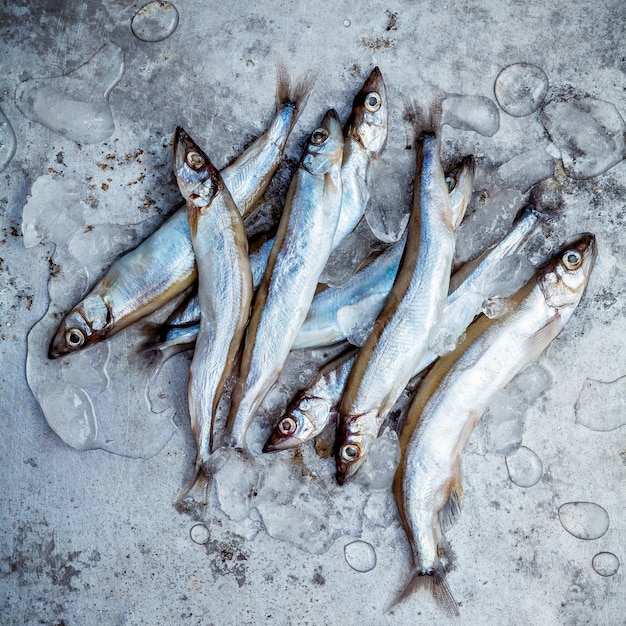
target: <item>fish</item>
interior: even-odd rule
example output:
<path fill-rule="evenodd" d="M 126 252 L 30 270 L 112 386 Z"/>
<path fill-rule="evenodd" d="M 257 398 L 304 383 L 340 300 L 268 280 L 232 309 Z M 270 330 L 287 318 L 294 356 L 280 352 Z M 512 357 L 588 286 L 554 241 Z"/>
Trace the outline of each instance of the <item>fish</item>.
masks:
<path fill-rule="evenodd" d="M 544 221 L 544 216 L 529 204 L 520 211 L 508 232 L 501 241 L 482 254 L 477 259 L 462 266 L 451 278 L 451 286 L 442 317 L 441 327 L 448 333 L 449 343 L 454 349 L 468 326 L 481 311 L 485 298 L 476 288 L 489 289 L 490 279 L 502 259 L 517 252 Z M 357 353 L 352 350 L 350 358 L 340 357 L 323 368 L 309 386 L 299 392 L 279 419 L 266 444 L 264 451 L 275 451 L 296 447 L 320 434 L 334 417 Z M 415 368 L 411 378 L 420 374 L 438 358 L 438 353 L 429 348 Z"/>
<path fill-rule="evenodd" d="M 447 615 L 458 615 L 458 607 L 446 581 L 444 568 L 439 557 L 442 535 L 457 520 L 462 507 L 463 493 L 460 472 L 461 453 L 480 417 L 487 409 L 494 394 L 539 357 L 571 318 L 585 291 L 597 256 L 596 239 L 591 233 L 583 233 L 565 242 L 562 248 L 511 298 L 512 306 L 508 313 L 497 319 L 481 316 L 468 329 L 466 338 L 453 353 L 440 359 L 423 381 L 409 408 L 400 436 L 401 459 L 394 480 L 394 495 L 411 550 L 412 568 L 409 581 L 396 600 L 401 601 L 420 588 L 427 588 Z"/>
<path fill-rule="evenodd" d="M 318 348 L 349 340 L 356 346 L 354 336 L 368 334 L 392 287 L 403 253 L 406 237 L 404 236 L 368 265 L 360 270 L 343 285 L 324 289 L 315 295 L 292 349 Z M 162 325 L 147 325 L 144 349 L 150 363 L 192 348 L 199 325 L 199 306 L 196 295 L 192 292 Z M 450 201 L 455 210 L 461 210 L 461 203 L 467 205 L 471 197 L 474 173 L 474 159 L 466 156 L 459 165 L 451 170 L 446 177 L 450 188 Z M 250 255 L 254 289 L 258 288 L 274 238 L 267 240 Z"/>
<path fill-rule="evenodd" d="M 345 382 L 354 362 L 356 349 L 352 348 L 323 368 L 308 387 L 298 393 L 287 408 L 270 435 L 263 448 L 264 453 L 280 451 L 297 447 L 319 435 L 326 427 L 335 415 L 338 402 L 345 386 Z"/>
<path fill-rule="evenodd" d="M 248 242 L 242 216 L 222 178 L 207 156 L 180 126 L 175 135 L 175 169 L 178 185 L 186 201 L 192 243 L 198 267 L 198 296 L 201 314 L 200 327 L 190 368 L 188 395 L 192 429 L 198 448 L 193 475 L 178 495 L 176 502 L 180 502 L 192 488 L 214 449 L 214 417 L 225 381 L 232 371 L 248 319 L 253 292 L 252 275 L 248 258 Z"/>
<path fill-rule="evenodd" d="M 405 250 L 395 282 L 367 340 L 359 352 L 349 376 L 340 407 L 335 454 L 337 469 L 336 480 L 340 485 L 357 472 L 367 456 L 373 440 L 377 438 L 384 419 L 406 386 L 419 362 L 429 347 L 431 329 L 440 322 L 448 291 L 455 244 L 456 231 L 464 212 L 454 212 L 450 202 L 448 189 L 438 152 L 440 146 L 433 131 L 420 134 L 417 143 L 417 157 L 418 171 L 414 190 L 413 207 L 409 220 Z"/>
<path fill-rule="evenodd" d="M 311 134 L 303 156 L 289 187 L 283 213 L 264 276 L 255 297 L 252 313 L 244 345 L 238 384 L 234 387 L 227 425 L 227 445 L 245 450 L 245 434 L 267 392 L 276 381 L 302 324 L 315 293 L 319 277 L 329 256 L 341 206 L 342 194 L 341 168 L 343 148 L 342 129 L 336 112 L 331 109 Z"/>
<path fill-rule="evenodd" d="M 388 116 L 389 111 L 385 83 L 379 67 L 375 67 L 370 74 L 354 98 L 350 115 L 344 127 L 344 146 L 341 173 L 343 188 L 341 212 L 333 240 L 332 249 L 338 247 L 347 235 L 351 233 L 363 217 L 370 195 L 368 186 L 370 162 L 379 158 L 385 149 L 387 138 Z"/>
<path fill-rule="evenodd" d="M 48 357 L 52 359 L 75 352 L 109 337 L 156 310 L 191 286 L 198 279 L 186 208 L 182 207 L 176 210 L 164 224 L 138 246 L 125 254 L 113 263 L 102 279 L 98 281 L 87 295 L 67 313 L 61 321 L 50 343 Z M 263 195 L 278 166 L 289 135 L 307 101 L 312 85 L 311 77 L 306 77 L 292 88 L 284 69 L 277 70 L 277 96 L 276 115 L 268 130 L 251 145 L 233 162 L 222 170 L 222 178 L 244 218 L 249 217 Z"/>

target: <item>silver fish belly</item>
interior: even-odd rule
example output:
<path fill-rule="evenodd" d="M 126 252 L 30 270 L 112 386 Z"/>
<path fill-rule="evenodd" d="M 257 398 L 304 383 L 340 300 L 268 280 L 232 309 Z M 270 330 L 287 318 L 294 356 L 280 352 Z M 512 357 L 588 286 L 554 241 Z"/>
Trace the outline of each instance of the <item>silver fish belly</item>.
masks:
<path fill-rule="evenodd" d="M 462 503 L 462 488 L 460 474 L 461 453 L 472 431 L 494 394 L 537 358 L 559 333 L 576 308 L 585 290 L 596 256 L 595 237 L 585 233 L 568 242 L 512 299 L 515 306 L 510 313 L 498 320 L 490 320 L 482 316 L 468 330 L 467 336 L 456 352 L 440 360 L 426 377 L 411 405 L 400 436 L 401 460 L 394 482 L 394 493 L 411 548 L 413 559 L 413 572 L 409 583 L 398 599 L 402 599 L 421 586 L 429 587 L 440 606 L 449 614 L 457 613 L 458 609 L 446 582 L 438 551 L 441 535 L 458 516 Z"/>
<path fill-rule="evenodd" d="M 240 373 L 241 384 L 234 389 L 229 420 L 229 445 L 241 448 L 245 447 L 245 433 L 266 394 L 277 379 L 313 299 L 318 280 L 328 257 L 340 211 L 342 190 L 340 170 L 343 145 L 343 138 L 336 112 L 329 111 L 319 128 L 313 131 L 300 165 L 291 182 L 277 236 L 271 252 L 266 271 L 256 296 L 244 348 Z"/>

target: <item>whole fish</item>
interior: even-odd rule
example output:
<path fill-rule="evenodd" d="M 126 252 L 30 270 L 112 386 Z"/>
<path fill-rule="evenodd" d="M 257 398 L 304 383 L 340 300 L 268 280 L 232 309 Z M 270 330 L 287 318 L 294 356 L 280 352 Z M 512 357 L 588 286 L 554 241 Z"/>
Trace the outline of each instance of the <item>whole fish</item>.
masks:
<path fill-rule="evenodd" d="M 51 342 L 48 355 L 52 359 L 77 351 L 89 345 L 103 340 L 157 309 L 192 285 L 196 279 L 197 274 L 186 208 L 179 209 L 156 231 L 136 248 L 115 261 L 104 276 L 92 289 L 62 320 Z M 268 130 L 251 145 L 244 153 L 222 171 L 222 177 L 242 215 L 247 217 L 261 198 L 277 168 L 288 137 L 306 101 L 312 82 L 306 79 L 291 89 L 285 71 L 278 69 L 277 106 L 276 115 Z"/>
<path fill-rule="evenodd" d="M 336 248 L 354 229 L 363 216 L 370 196 L 368 186 L 368 172 L 371 161 L 378 158 L 384 150 L 387 138 L 388 108 L 386 89 L 380 68 L 375 67 L 370 74 L 353 100 L 351 113 L 344 127 L 344 148 L 341 174 L 343 189 L 341 212 L 332 244 L 332 249 Z"/>
<path fill-rule="evenodd" d="M 267 392 L 276 381 L 303 322 L 316 290 L 318 280 L 329 255 L 341 207 L 342 192 L 341 169 L 343 138 L 337 114 L 332 110 L 326 114 L 321 124 L 311 135 L 303 157 L 289 187 L 282 217 L 264 276 L 256 295 L 244 347 L 240 371 L 240 383 L 234 388 L 228 423 L 228 442 L 232 447 L 244 448 L 246 431 Z"/>
<path fill-rule="evenodd" d="M 543 218 L 533 207 L 527 206 L 518 216 L 509 231 L 501 241 L 483 254 L 475 261 L 469 262 L 471 272 L 465 265 L 451 277 L 451 289 L 444 309 L 441 326 L 448 334 L 450 345 L 455 347 L 468 326 L 479 313 L 488 295 L 481 294 L 476 288 L 490 291 L 490 278 L 495 272 L 500 261 L 507 256 L 516 253 L 541 223 Z M 272 432 L 264 449 L 266 452 L 296 447 L 320 434 L 331 420 L 341 399 L 349 374 L 356 358 L 353 350 L 349 358 L 344 357 L 337 359 L 321 370 L 312 383 L 294 398 Z M 438 355 L 429 349 L 411 374 L 417 376 L 437 359 Z"/>
<path fill-rule="evenodd" d="M 349 376 L 340 409 L 336 446 L 337 481 L 341 484 L 356 472 L 366 458 L 372 441 L 377 437 L 384 419 L 406 386 L 422 357 L 429 348 L 431 329 L 440 322 L 447 295 L 455 244 L 455 232 L 463 216 L 462 212 L 454 213 L 450 201 L 448 189 L 438 153 L 439 145 L 434 133 L 423 133 L 418 140 L 418 173 L 415 186 L 413 208 L 409 221 L 405 251 L 395 283 L 370 335 L 358 354 Z"/>
<path fill-rule="evenodd" d="M 175 140 L 175 159 L 176 177 L 181 191 L 186 200 L 191 237 L 198 268 L 198 295 L 201 311 L 200 328 L 190 369 L 188 396 L 192 428 L 198 447 L 194 473 L 189 481 L 179 494 L 177 502 L 184 498 L 194 484 L 203 466 L 213 451 L 213 427 L 214 417 L 225 381 L 232 371 L 248 318 L 253 291 L 251 271 L 248 259 L 248 243 L 242 217 L 219 173 L 212 165 L 207 157 L 183 129 L 177 128 Z"/>
<path fill-rule="evenodd" d="M 441 535 L 458 517 L 462 504 L 462 487 L 460 473 L 461 453 L 478 420 L 488 407 L 492 397 L 526 367 L 535 361 L 558 334 L 574 312 L 586 288 L 596 257 L 595 237 L 587 232 L 572 239 L 511 298 L 514 308 L 501 318 L 494 321 L 482 315 L 468 330 L 466 338 L 455 352 L 439 360 L 423 381 L 410 407 L 400 436 L 401 460 L 394 480 L 394 494 L 411 549 L 413 565 L 410 580 L 398 599 L 402 600 L 417 588 L 428 588 L 441 608 L 451 615 L 458 614 L 458 608 L 447 584 L 439 554 Z"/>

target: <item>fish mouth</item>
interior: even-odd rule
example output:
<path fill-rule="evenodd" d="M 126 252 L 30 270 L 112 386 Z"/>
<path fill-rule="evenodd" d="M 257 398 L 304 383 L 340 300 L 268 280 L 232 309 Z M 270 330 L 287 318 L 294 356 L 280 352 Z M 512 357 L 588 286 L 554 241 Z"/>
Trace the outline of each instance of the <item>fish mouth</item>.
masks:
<path fill-rule="evenodd" d="M 271 435 L 263 447 L 262 452 L 267 453 L 282 451 L 290 449 L 299 445 L 299 442 L 291 437 L 284 437 L 280 435 Z"/>

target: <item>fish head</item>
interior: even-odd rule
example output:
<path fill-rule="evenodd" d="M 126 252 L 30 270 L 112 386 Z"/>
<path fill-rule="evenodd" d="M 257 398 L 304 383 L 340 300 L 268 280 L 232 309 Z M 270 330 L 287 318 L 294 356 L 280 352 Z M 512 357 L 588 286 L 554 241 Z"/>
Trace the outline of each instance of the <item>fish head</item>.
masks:
<path fill-rule="evenodd" d="M 177 127 L 175 136 L 174 149 L 175 174 L 181 193 L 187 202 L 199 206 L 209 205 L 212 200 L 223 187 L 223 183 L 218 171 L 210 161 L 208 157 L 193 140 L 183 128 Z"/>
<path fill-rule="evenodd" d="M 336 478 L 338 484 L 342 485 L 357 472 L 366 459 L 372 444 L 372 436 L 363 432 L 360 427 L 362 415 L 348 419 L 340 420 L 337 430 L 335 449 L 335 455 L 337 471 Z M 370 428 L 364 432 L 371 432 Z"/>
<path fill-rule="evenodd" d="M 48 357 L 52 359 L 75 352 L 87 346 L 103 339 L 108 335 L 111 324 L 111 317 L 109 309 L 100 295 L 91 294 L 69 312 L 62 320 L 49 346 Z"/>
<path fill-rule="evenodd" d="M 472 195 L 475 175 L 475 160 L 473 156 L 469 155 L 462 159 L 461 163 L 450 171 L 446 176 L 445 180 L 449 190 L 450 201 L 453 212 L 464 215 Z"/>
<path fill-rule="evenodd" d="M 585 291 L 597 256 L 597 247 L 595 235 L 588 233 L 583 233 L 568 239 L 555 255 L 540 271 L 538 282 L 548 305 L 557 309 L 562 316 L 567 310 L 572 311 L 577 306 Z"/>
<path fill-rule="evenodd" d="M 370 158 L 378 158 L 382 153 L 385 147 L 387 139 L 388 117 L 388 107 L 386 89 L 380 68 L 375 67 L 354 99 L 350 116 L 345 127 L 345 136 L 350 138 L 357 142 L 367 151 Z"/>
<path fill-rule="evenodd" d="M 343 154 L 343 135 L 340 122 L 337 114 L 332 108 L 326 114 L 319 126 L 311 134 L 302 161 L 302 166 L 313 175 L 323 175 L 334 166 L 340 167 Z"/>
<path fill-rule="evenodd" d="M 272 432 L 263 449 L 264 452 L 280 451 L 296 447 L 310 440 L 321 432 L 327 423 L 331 408 L 328 400 L 301 392 L 291 403 Z"/>

